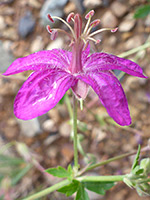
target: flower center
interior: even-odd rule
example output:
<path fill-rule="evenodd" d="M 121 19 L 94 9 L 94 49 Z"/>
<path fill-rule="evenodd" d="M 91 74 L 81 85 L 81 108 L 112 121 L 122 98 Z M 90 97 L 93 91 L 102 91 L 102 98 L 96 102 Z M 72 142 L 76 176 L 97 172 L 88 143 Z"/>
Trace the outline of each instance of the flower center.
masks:
<path fill-rule="evenodd" d="M 53 19 L 57 19 L 64 23 L 70 30 L 72 34 L 70 34 L 66 31 L 61 29 L 51 29 L 49 25 L 47 25 L 47 29 L 50 34 L 51 34 L 51 38 L 52 40 L 56 39 L 58 32 L 61 32 L 66 34 L 70 39 L 70 45 L 68 45 L 72 47 L 72 58 L 71 63 L 69 67 L 69 69 L 71 73 L 75 73 L 82 72 L 82 52 L 87 46 L 89 42 L 89 41 L 93 41 L 96 44 L 100 43 L 101 40 L 97 40 L 92 36 L 96 36 L 95 35 L 106 30 L 110 30 L 112 32 L 116 32 L 118 28 L 113 29 L 109 28 L 103 28 L 91 33 L 92 28 L 97 26 L 98 24 L 99 26 L 100 21 L 101 20 L 97 19 L 91 22 L 91 19 L 94 14 L 94 12 L 92 9 L 85 17 L 85 18 L 87 21 L 87 22 L 83 31 L 82 33 L 82 19 L 80 15 L 78 14 L 70 13 L 67 18 L 66 21 L 59 17 L 55 16 L 51 17 L 48 13 L 48 17 L 51 22 L 55 22 L 54 21 Z M 74 24 L 74 28 L 73 28 L 70 26 L 71 20 Z"/>

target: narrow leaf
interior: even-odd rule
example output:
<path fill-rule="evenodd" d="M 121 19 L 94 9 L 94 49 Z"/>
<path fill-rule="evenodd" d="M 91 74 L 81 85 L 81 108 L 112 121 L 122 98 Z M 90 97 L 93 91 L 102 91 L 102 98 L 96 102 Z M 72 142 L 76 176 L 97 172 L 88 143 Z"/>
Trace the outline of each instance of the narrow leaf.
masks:
<path fill-rule="evenodd" d="M 134 169 L 138 164 L 140 153 L 141 148 L 140 145 L 139 145 L 137 153 L 132 166 L 132 170 L 134 170 Z"/>
<path fill-rule="evenodd" d="M 57 190 L 59 192 L 64 193 L 67 197 L 70 196 L 75 193 L 78 189 L 80 183 L 78 181 L 74 180 L 73 181 L 72 183 Z"/>
<path fill-rule="evenodd" d="M 71 175 L 69 171 L 68 171 L 64 168 L 60 166 L 56 167 L 58 168 L 50 168 L 45 171 L 48 172 L 48 173 L 53 175 L 54 176 L 61 178 L 64 178 L 72 176 Z"/>
<path fill-rule="evenodd" d="M 84 186 L 89 190 L 101 195 L 104 195 L 106 190 L 108 190 L 114 186 L 114 182 L 84 182 Z"/>

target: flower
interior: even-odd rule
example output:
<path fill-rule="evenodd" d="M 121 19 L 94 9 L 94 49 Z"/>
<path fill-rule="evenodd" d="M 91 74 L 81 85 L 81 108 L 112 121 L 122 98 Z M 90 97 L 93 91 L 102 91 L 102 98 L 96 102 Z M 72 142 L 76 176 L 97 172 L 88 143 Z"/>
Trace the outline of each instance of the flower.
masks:
<path fill-rule="evenodd" d="M 17 94 L 14 104 L 14 112 L 17 118 L 28 120 L 44 114 L 54 107 L 64 95 L 69 88 L 73 89 L 74 94 L 79 98 L 85 99 L 86 95 L 87 95 L 89 86 L 91 86 L 98 96 L 101 102 L 105 107 L 110 116 L 119 124 L 123 126 L 131 124 L 131 120 L 127 100 L 121 85 L 111 70 L 118 69 L 116 70 L 121 70 L 131 75 L 146 78 L 143 74 L 142 69 L 135 63 L 129 60 L 105 53 L 94 53 L 89 55 L 90 51 L 89 40 L 99 44 L 100 40 L 96 40 L 92 37 L 105 30 L 110 30 L 114 32 L 118 29 L 100 29 L 91 33 L 91 29 L 99 24 L 100 20 L 91 21 L 94 11 L 92 10 L 84 17 L 88 20 L 82 33 L 82 20 L 80 15 L 72 13 L 68 16 L 66 21 L 58 17 L 52 17 L 48 15 L 49 20 L 54 23 L 53 19 L 58 19 L 66 24 L 69 28 L 72 34 L 72 35 L 65 31 L 60 29 L 52 29 L 47 25 L 47 30 L 51 35 L 51 39 L 56 39 L 58 32 L 64 32 L 70 38 L 71 42 L 70 44 L 72 52 L 60 49 L 46 50 L 40 51 L 27 56 L 28 57 L 19 58 L 13 62 L 4 74 L 6 76 L 22 72 L 28 70 L 32 70 L 34 71 L 25 82 Z M 70 25 L 72 20 L 74 24 L 74 30 Z"/>

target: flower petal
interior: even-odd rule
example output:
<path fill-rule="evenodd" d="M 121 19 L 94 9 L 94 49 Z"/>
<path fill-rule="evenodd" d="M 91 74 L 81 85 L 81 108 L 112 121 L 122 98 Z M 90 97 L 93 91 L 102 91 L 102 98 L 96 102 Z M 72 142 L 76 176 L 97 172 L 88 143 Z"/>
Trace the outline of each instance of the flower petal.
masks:
<path fill-rule="evenodd" d="M 14 105 L 14 112 L 17 118 L 23 119 L 24 120 L 28 120 L 34 118 L 43 114 L 47 112 L 55 106 L 63 96 L 68 89 L 76 83 L 76 81 L 71 74 L 65 72 L 60 70 L 61 71 L 57 71 L 45 70 L 47 71 L 40 72 L 36 72 L 32 73 L 28 80 L 24 83 L 22 87 L 19 91 L 16 97 Z"/>
<path fill-rule="evenodd" d="M 123 71 L 131 75 L 136 76 L 143 78 L 147 78 L 147 77 L 143 75 L 143 71 L 141 67 L 139 65 L 132 61 L 122 58 L 110 54 L 104 53 L 93 53 L 87 60 L 85 64 L 84 62 L 84 70 L 87 72 L 95 70 L 99 71 L 100 70 L 115 70 L 115 69 Z"/>
<path fill-rule="evenodd" d="M 88 73 L 83 75 L 78 75 L 78 79 L 79 78 L 83 81 L 88 84 L 92 87 L 99 97 L 102 103 L 106 108 L 109 115 L 119 124 L 123 126 L 132 124 L 131 123 L 131 120 L 126 97 L 121 85 L 117 78 L 110 72 L 105 71 L 105 72 L 92 73 Z"/>
<path fill-rule="evenodd" d="M 5 73 L 3 75 L 7 76 L 29 70 L 39 71 L 49 69 L 55 69 L 57 68 L 66 69 L 70 63 L 71 57 L 71 53 L 68 51 L 63 50 L 59 49 L 55 49 L 51 50 L 46 50 L 37 52 L 32 54 L 25 57 L 16 59 L 9 67 Z"/>

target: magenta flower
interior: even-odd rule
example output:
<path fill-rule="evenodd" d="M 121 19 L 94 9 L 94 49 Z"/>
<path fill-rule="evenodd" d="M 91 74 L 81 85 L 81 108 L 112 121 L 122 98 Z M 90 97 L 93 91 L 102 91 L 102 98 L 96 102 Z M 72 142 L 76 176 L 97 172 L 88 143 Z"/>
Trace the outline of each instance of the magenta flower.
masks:
<path fill-rule="evenodd" d="M 129 60 L 105 53 L 94 53 L 89 56 L 90 48 L 88 44 L 89 40 L 99 43 L 101 40 L 96 40 L 92 37 L 106 29 L 101 29 L 90 34 L 92 28 L 99 24 L 100 20 L 96 20 L 90 23 L 92 17 L 95 11 L 91 11 L 84 17 L 88 20 L 83 33 L 81 32 L 82 28 L 82 20 L 80 15 L 71 13 L 67 18 L 67 22 L 60 18 L 48 16 L 51 21 L 55 18 L 60 20 L 68 26 L 72 33 L 71 35 L 63 30 L 57 29 L 51 29 L 50 26 L 47 27 L 52 39 L 56 38 L 58 31 L 63 32 L 70 37 L 71 41 L 70 45 L 72 48 L 72 52 L 60 49 L 40 51 L 23 58 L 20 58 L 13 62 L 6 72 L 3 74 L 6 76 L 22 72 L 27 70 L 31 70 L 35 71 L 31 74 L 17 94 L 14 104 L 14 112 L 17 118 L 28 120 L 34 118 L 47 112 L 55 106 L 64 95 L 69 88 L 73 89 L 74 94 L 79 98 L 85 99 L 90 85 L 98 96 L 101 102 L 105 107 L 110 116 L 119 124 L 123 126 L 131 124 L 131 120 L 126 97 L 120 83 L 114 75 L 111 70 L 118 69 L 116 70 L 121 70 L 131 75 L 146 78 L 143 74 L 142 69 L 135 63 Z M 69 24 L 72 20 L 74 24 L 74 28 L 73 30 Z M 117 29 L 113 29 L 112 33 Z"/>

